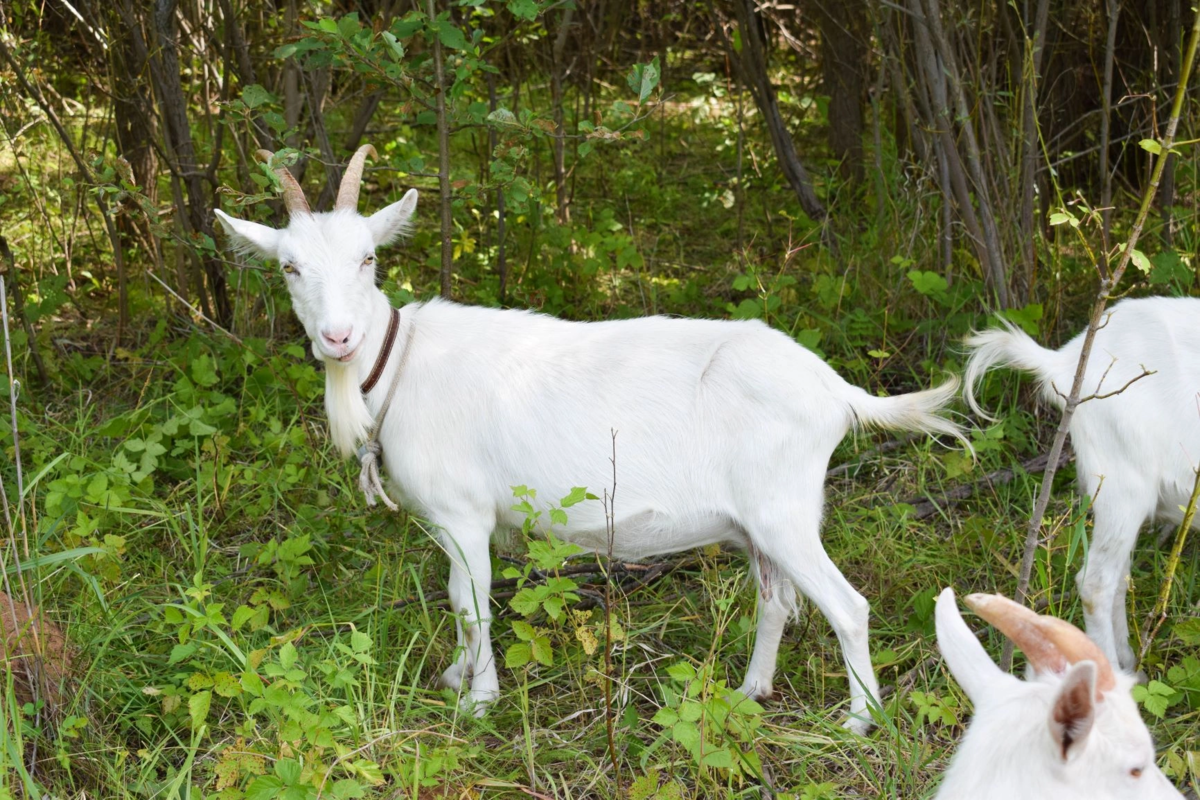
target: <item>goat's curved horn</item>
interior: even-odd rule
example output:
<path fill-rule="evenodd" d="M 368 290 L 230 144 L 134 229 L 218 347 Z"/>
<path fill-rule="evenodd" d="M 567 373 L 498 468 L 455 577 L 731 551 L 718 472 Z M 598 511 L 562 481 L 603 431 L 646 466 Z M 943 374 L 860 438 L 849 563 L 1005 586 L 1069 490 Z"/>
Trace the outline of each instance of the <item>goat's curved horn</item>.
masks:
<path fill-rule="evenodd" d="M 375 148 L 369 144 L 364 144 L 358 148 L 348 164 L 340 184 L 335 209 L 343 209 L 356 210 L 359 196 L 361 181 L 366 159 L 369 155 L 373 160 L 378 157 Z"/>
<path fill-rule="evenodd" d="M 284 203 L 289 215 L 306 214 L 312 214 L 302 189 L 296 179 L 286 167 L 278 167 L 275 172 L 281 184 Z M 270 150 L 261 149 L 257 151 L 258 158 L 268 164 L 274 155 Z"/>
<path fill-rule="evenodd" d="M 1110 662 L 1099 648 L 1079 629 L 1066 621 L 1050 616 L 1043 616 L 1001 595 L 971 594 L 965 598 L 965 603 L 980 616 L 1002 632 L 1023 651 L 1036 671 L 1063 672 L 1071 665 L 1088 659 L 1097 665 L 1096 699 L 1116 687 L 1115 676 Z"/>

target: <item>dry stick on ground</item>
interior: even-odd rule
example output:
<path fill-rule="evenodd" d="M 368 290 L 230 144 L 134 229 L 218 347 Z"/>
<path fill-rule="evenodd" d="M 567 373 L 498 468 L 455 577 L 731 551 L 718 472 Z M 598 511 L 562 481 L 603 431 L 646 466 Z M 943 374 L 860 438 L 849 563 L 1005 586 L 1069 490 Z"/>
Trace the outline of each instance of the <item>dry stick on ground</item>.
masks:
<path fill-rule="evenodd" d="M 1017 602 L 1027 604 L 1030 577 L 1040 537 L 1042 523 L 1049 501 L 1057 464 L 1062 451 L 1072 418 L 1080 401 L 1086 369 L 1097 332 L 1103 325 L 1107 303 L 1127 268 L 1149 214 L 1173 144 L 1200 38 L 1200 9 L 1198 9 L 1193 24 L 1185 58 L 1166 130 L 1160 145 L 1161 150 L 1155 161 L 1150 183 L 1143 196 L 1140 207 L 1116 268 L 1110 274 L 1102 261 L 1100 265 L 1101 276 L 1100 289 L 1094 302 L 1071 389 L 1050 452 L 1050 459 L 1027 531 L 1016 593 Z M 1000 666 L 1006 671 L 1011 668 L 1013 649 L 1011 641 L 1006 640 Z"/>
<path fill-rule="evenodd" d="M 914 507 L 913 519 L 924 519 L 932 516 L 943 508 L 969 498 L 980 488 L 1007 484 L 1013 480 L 1017 472 L 1016 467 L 1010 467 L 991 472 L 970 483 L 959 484 L 936 497 L 928 496 L 910 498 L 899 502 L 910 504 Z M 1020 469 L 1026 473 L 1032 474 L 1044 471 L 1049 461 L 1049 453 L 1044 453 L 1020 463 Z M 1060 453 L 1055 469 L 1060 468 L 1070 461 L 1073 456 L 1068 447 Z"/>
<path fill-rule="evenodd" d="M 1200 501 L 1200 466 L 1197 466 L 1195 484 L 1175 539 L 1175 543 L 1168 559 L 1166 575 L 1161 588 L 1159 596 L 1153 611 L 1143 626 L 1142 641 L 1139 653 L 1138 664 L 1142 663 L 1167 616 L 1167 608 L 1175 576 L 1185 543 L 1196 514 L 1198 501 Z"/>

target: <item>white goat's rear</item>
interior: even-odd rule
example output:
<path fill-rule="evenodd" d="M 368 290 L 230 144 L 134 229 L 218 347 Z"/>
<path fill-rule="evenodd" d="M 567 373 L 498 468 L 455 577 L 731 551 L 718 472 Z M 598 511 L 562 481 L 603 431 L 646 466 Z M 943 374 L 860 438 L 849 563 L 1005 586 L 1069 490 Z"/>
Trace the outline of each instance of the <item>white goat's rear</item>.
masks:
<path fill-rule="evenodd" d="M 1182 796 L 1157 767 L 1152 739 L 1129 692 L 1135 681 L 1126 673 L 1114 670 L 1101 651 L 1074 626 L 1052 617 L 1041 616 L 998 595 L 970 595 L 966 603 L 1011 638 L 1024 651 L 1035 674 L 1025 682 L 999 670 L 959 614 L 952 589 L 945 588 L 936 603 L 937 641 L 949 670 L 974 704 L 974 716 L 945 776 L 935 800 L 1182 800 Z"/>
<path fill-rule="evenodd" d="M 1092 498 L 1095 526 L 1087 562 L 1077 577 L 1087 631 L 1110 659 L 1132 670 L 1135 658 L 1129 642 L 1125 603 L 1131 555 L 1140 527 L 1149 519 L 1179 525 L 1200 463 L 1200 299 L 1178 298 L 1125 299 L 1110 310 L 1106 324 L 1096 335 L 1081 396 L 1098 396 L 1078 406 L 1070 425 L 1081 492 Z M 1083 340 L 1082 333 L 1057 351 L 1042 348 L 1020 330 L 1007 326 L 971 335 L 965 344 L 972 351 L 966 367 L 965 399 L 976 412 L 986 416 L 973 396 L 975 387 L 989 369 L 1006 365 L 1035 375 L 1048 402 L 1061 409 L 1072 384 Z M 1143 370 L 1155 373 L 1142 377 Z"/>
<path fill-rule="evenodd" d="M 868 605 L 831 563 L 820 542 L 824 473 L 833 450 L 854 424 L 961 436 L 956 425 L 936 414 L 958 390 L 955 380 L 930 391 L 881 399 L 848 384 L 815 355 L 761 323 L 652 318 L 596 323 L 572 323 L 528 312 L 468 307 L 439 300 L 403 307 L 397 342 L 410 342 L 406 361 L 393 354 L 376 388 L 364 398 L 356 391 L 378 354 L 392 309 L 374 283 L 373 250 L 408 222 L 417 197 L 414 192 L 365 221 L 344 207 L 330 214 L 312 214 L 294 202 L 289 227 L 281 231 L 219 215 L 236 246 L 285 263 L 294 306 L 327 370 L 326 403 L 336 441 L 345 452 L 377 414 L 396 369 L 403 369 L 380 436 L 390 483 L 405 505 L 437 525 L 451 563 L 449 595 L 459 619 L 459 656 L 441 678 L 455 688 L 470 674 L 470 696 L 481 708 L 498 695 L 499 684 L 490 641 L 490 537 L 496 529 L 521 523 L 511 506 L 513 484 L 534 486 L 543 498 L 560 498 L 578 484 L 598 492 L 612 482 L 612 432 L 616 431 L 615 557 L 637 559 L 713 543 L 728 543 L 754 552 L 751 564 L 762 587 L 757 637 L 742 691 L 757 698 L 771 694 L 777 649 L 798 588 L 821 608 L 842 644 L 851 688 L 851 727 L 862 731 L 871 724 L 867 705 L 879 696 L 868 650 Z M 599 502 L 572 507 L 564 538 L 600 552 L 607 548 L 605 518 Z"/>

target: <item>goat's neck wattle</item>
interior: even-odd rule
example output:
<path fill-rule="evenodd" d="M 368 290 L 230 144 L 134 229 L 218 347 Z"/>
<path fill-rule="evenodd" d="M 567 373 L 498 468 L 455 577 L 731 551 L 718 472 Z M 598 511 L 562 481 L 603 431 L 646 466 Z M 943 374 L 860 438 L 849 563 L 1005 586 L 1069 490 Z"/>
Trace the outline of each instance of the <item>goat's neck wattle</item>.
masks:
<path fill-rule="evenodd" d="M 344 457 L 354 452 L 359 442 L 365 439 L 373 422 L 373 416 L 360 390 L 361 383 L 367 378 L 382 348 L 392 309 L 383 291 L 375 291 L 359 323 L 365 326 L 365 335 L 357 356 L 351 364 L 345 364 L 335 361 L 325 361 L 326 379 L 325 403 L 331 438 L 334 444 Z M 391 370 L 385 370 L 384 377 L 376 386 L 375 392 L 386 391 L 386 379 Z M 403 340 L 402 334 L 396 343 Z"/>

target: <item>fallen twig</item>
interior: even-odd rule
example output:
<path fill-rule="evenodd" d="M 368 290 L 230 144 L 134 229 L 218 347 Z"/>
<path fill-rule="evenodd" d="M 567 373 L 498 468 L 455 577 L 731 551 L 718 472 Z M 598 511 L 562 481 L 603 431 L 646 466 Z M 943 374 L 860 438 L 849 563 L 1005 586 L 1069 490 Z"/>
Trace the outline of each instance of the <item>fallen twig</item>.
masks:
<path fill-rule="evenodd" d="M 943 507 L 957 503 L 969 498 L 981 487 L 989 488 L 1011 482 L 1016 476 L 1018 467 L 1015 465 L 988 473 L 972 482 L 960 484 L 937 496 L 912 497 L 901 501 L 914 507 L 913 518 L 924 519 L 934 515 Z M 1045 471 L 1049 460 L 1049 453 L 1043 453 L 1032 458 L 1022 461 L 1019 466 L 1020 470 L 1028 474 L 1035 474 Z M 1060 452 L 1055 469 L 1059 469 L 1072 460 L 1073 452 L 1067 447 Z"/>

